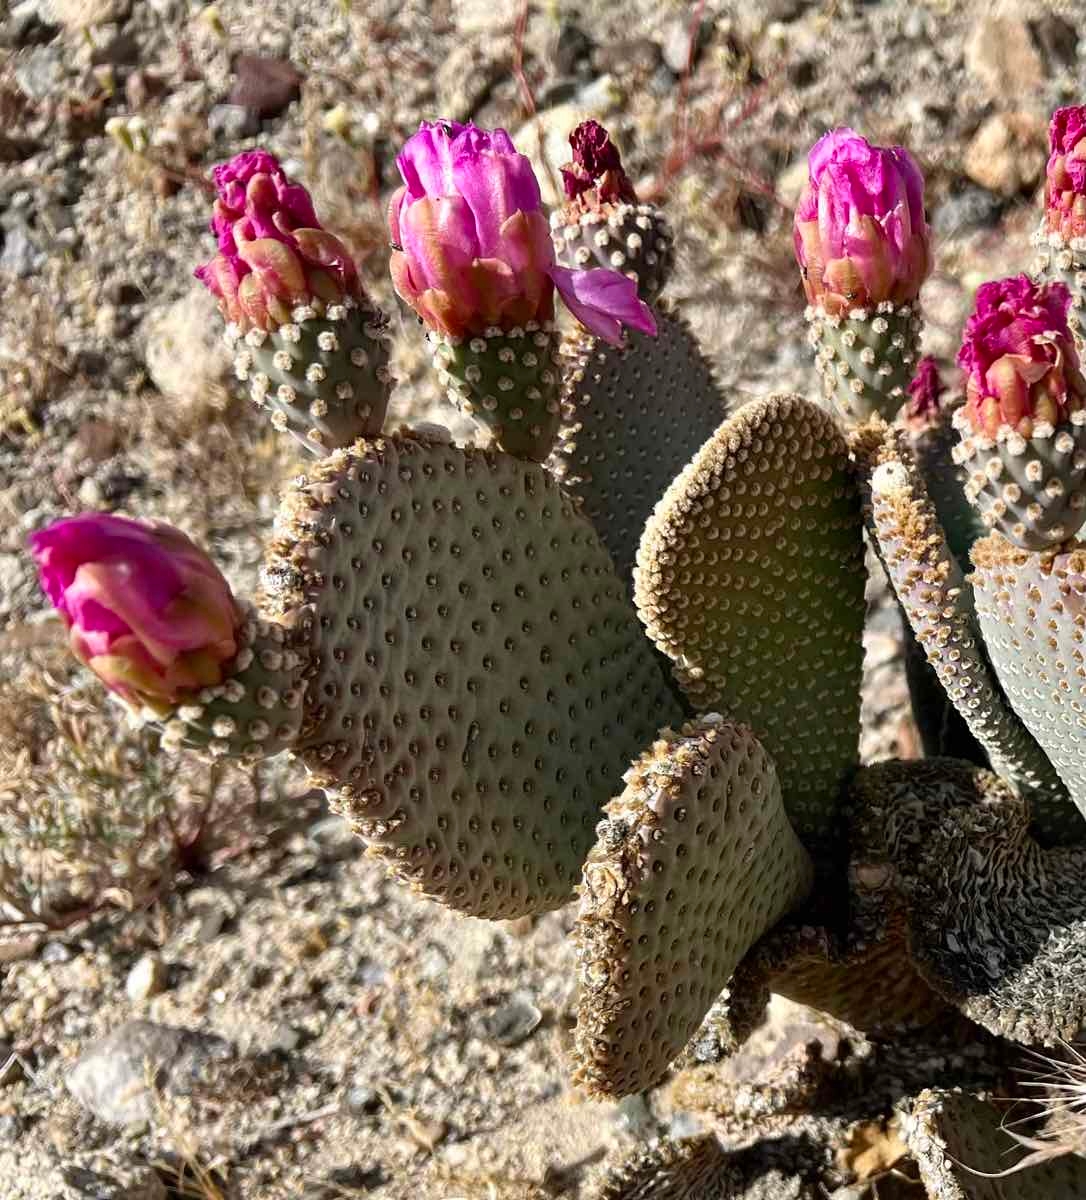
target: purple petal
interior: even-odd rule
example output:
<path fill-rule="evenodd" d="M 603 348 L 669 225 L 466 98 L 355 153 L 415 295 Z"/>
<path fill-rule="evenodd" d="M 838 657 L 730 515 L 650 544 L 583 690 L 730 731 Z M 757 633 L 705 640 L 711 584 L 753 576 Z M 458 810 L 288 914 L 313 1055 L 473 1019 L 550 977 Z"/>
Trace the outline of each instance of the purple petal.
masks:
<path fill-rule="evenodd" d="M 613 345 L 621 345 L 623 324 L 652 336 L 657 334 L 656 322 L 651 310 L 639 297 L 634 281 L 616 271 L 601 268 L 577 271 L 553 265 L 548 272 L 565 304 L 582 325 Z"/>
<path fill-rule="evenodd" d="M 414 199 L 427 195 L 436 196 L 452 195 L 455 191 L 452 178 L 453 144 L 466 128 L 456 122 L 438 121 L 431 123 L 423 122 L 418 132 L 409 139 L 397 157 L 397 164 L 410 196 Z"/>
<path fill-rule="evenodd" d="M 505 221 L 517 211 L 534 212 L 541 207 L 540 190 L 530 162 L 525 156 L 517 154 L 507 155 L 488 150 L 477 153 L 470 149 L 461 149 L 453 165 L 454 190 L 465 198 L 473 213 L 482 256 L 502 258 L 500 230 Z"/>

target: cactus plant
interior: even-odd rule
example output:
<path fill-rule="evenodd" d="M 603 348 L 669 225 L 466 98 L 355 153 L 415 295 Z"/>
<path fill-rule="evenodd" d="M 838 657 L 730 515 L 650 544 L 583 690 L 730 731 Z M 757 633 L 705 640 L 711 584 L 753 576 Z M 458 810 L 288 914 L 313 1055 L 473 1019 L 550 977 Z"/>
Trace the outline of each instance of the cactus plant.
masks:
<path fill-rule="evenodd" d="M 532 169 L 504 131 L 426 122 L 398 157 L 403 184 L 389 208 L 394 287 L 427 328 L 441 390 L 477 423 L 476 440 L 457 445 L 438 428 L 388 428 L 387 323 L 366 297 L 347 248 L 319 225 L 307 192 L 261 151 L 216 169 L 218 255 L 198 273 L 219 299 L 243 379 L 312 457 L 284 494 L 255 603 L 236 598 L 208 559 L 178 532 L 98 514 L 56 524 L 33 537 L 44 586 L 69 628 L 73 649 L 136 716 L 163 726 L 163 744 L 249 759 L 289 751 L 394 874 L 423 896 L 490 920 L 547 911 L 575 899 L 581 995 L 574 1074 L 592 1093 L 618 1095 L 658 1084 L 711 1009 L 729 1051 L 748 1033 L 773 989 L 880 1036 L 968 1028 L 998 1077 L 1003 1045 L 1063 1038 L 1086 1019 L 1084 853 L 1086 773 L 1076 734 L 1086 720 L 1083 653 L 1083 385 L 1063 283 L 1014 278 L 981 289 L 960 360 L 967 373 L 963 405 L 943 405 L 928 366 L 898 421 L 918 352 L 920 287 L 931 265 L 921 177 L 910 156 L 836 129 L 815 147 L 794 233 L 823 380 L 821 404 L 777 394 L 730 413 L 683 319 L 661 299 L 672 247 L 662 214 L 637 202 L 610 137 L 592 123 L 575 131 L 565 207 L 548 226 Z M 863 766 L 858 759 L 866 530 L 933 674 L 927 684 L 974 735 L 992 769 L 948 758 Z M 602 1196 L 761 1195 L 784 1179 L 762 1142 L 743 1161 L 706 1142 L 662 1150 L 613 1175 Z M 969 1129 L 979 1109 L 948 1101 L 911 1142 L 932 1196 L 981 1195 L 964 1176 L 945 1182 L 949 1124 Z M 1061 117 L 1046 220 L 1077 239 L 1079 118 Z M 556 288 L 584 331 L 560 336 L 553 303 Z M 803 1196 L 821 1151 L 790 1177 Z"/>

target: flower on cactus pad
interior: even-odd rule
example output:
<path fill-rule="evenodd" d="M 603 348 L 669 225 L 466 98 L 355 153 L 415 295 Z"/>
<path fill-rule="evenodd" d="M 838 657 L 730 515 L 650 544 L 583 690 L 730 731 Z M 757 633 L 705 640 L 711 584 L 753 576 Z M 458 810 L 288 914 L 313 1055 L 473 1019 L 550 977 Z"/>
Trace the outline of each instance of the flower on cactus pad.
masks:
<path fill-rule="evenodd" d="M 606 130 L 594 120 L 587 120 L 576 127 L 568 137 L 573 151 L 573 161 L 560 168 L 565 195 L 570 205 L 590 208 L 619 202 L 636 203 L 637 197 L 632 184 L 623 169 L 619 152 Z"/>
<path fill-rule="evenodd" d="M 797 207 L 794 224 L 794 245 L 808 301 L 835 316 L 887 302 L 900 306 L 914 301 L 931 268 L 930 232 L 924 214 L 924 179 L 912 156 L 902 147 L 874 147 L 849 128 L 838 128 L 824 135 L 809 152 L 809 178 Z"/>
<path fill-rule="evenodd" d="M 1046 208 L 1045 224 L 1048 232 L 1061 234 L 1067 240 L 1086 237 L 1086 106 L 1070 106 L 1057 109 L 1053 114 L 1049 127 L 1050 153 L 1046 170 L 1045 204 Z"/>
<path fill-rule="evenodd" d="M 580 322 L 605 340 L 619 344 L 623 324 L 654 335 L 656 327 L 650 309 L 638 298 L 636 285 L 620 273 L 600 268 L 578 272 L 557 266 L 537 181 L 528 158 L 518 153 L 505 130 L 485 131 L 471 124 L 442 121 L 422 124 L 396 158 L 404 184 L 392 197 L 388 213 L 393 252 L 390 266 L 395 289 L 431 329 L 454 338 L 508 330 L 552 319 L 554 287 Z"/>
<path fill-rule="evenodd" d="M 322 307 L 363 297 L 354 259 L 344 244 L 321 226 L 306 188 L 290 181 L 275 157 L 263 150 L 246 151 L 214 168 L 213 175 L 218 194 L 210 226 L 218 241 L 218 254 L 194 273 L 218 299 L 224 316 L 245 331 L 255 327 L 268 331 L 291 320 L 292 310 L 298 306 Z"/>
<path fill-rule="evenodd" d="M 1037 424 L 1056 428 L 1086 404 L 1086 388 L 1068 321 L 1070 291 L 1061 283 L 1037 284 L 1024 274 L 984 284 L 978 289 L 974 313 L 967 321 L 957 363 L 967 373 L 965 417 L 977 432 L 993 439 L 1003 427 L 1029 438 Z"/>
<path fill-rule="evenodd" d="M 163 522 L 141 522 L 104 513 L 90 513 L 57 521 L 29 538 L 43 588 L 68 627 L 71 651 L 133 709 L 148 708 L 161 715 L 203 688 L 223 682 L 225 666 L 237 655 L 241 613 L 221 572 L 187 536 Z"/>

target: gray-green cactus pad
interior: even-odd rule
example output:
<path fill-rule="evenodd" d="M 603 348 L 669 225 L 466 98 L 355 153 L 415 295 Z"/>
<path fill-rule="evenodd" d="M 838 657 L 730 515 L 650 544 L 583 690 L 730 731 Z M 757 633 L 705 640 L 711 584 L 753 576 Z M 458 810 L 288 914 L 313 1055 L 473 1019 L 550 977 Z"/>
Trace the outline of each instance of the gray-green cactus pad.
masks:
<path fill-rule="evenodd" d="M 213 757 L 227 756 L 253 760 L 271 756 L 294 745 L 302 724 L 308 654 L 306 648 L 295 643 L 295 630 L 262 620 L 250 613 L 238 634 L 239 650 L 228 677 L 222 684 L 205 689 L 177 709 L 164 728 L 162 743 L 165 749 L 188 747 L 206 749 Z"/>
<path fill-rule="evenodd" d="M 666 492 L 645 528 L 635 570 L 635 600 L 650 637 L 675 664 L 677 677 L 696 711 L 719 711 L 750 724 L 774 760 L 791 822 L 808 846 L 832 849 L 843 782 L 857 762 L 865 579 L 860 503 L 843 435 L 832 416 L 797 396 L 776 396 L 747 405 L 725 421 Z"/>
<path fill-rule="evenodd" d="M 743 1173 L 730 1163 L 730 1157 L 713 1135 L 706 1134 L 680 1141 L 664 1139 L 652 1146 L 639 1148 L 609 1167 L 597 1181 L 591 1193 L 591 1200 L 729 1200 L 742 1195 Z"/>
<path fill-rule="evenodd" d="M 977 614 L 992 664 L 1016 712 L 1047 754 L 1081 812 L 1086 814 L 1086 655 L 1083 648 L 1086 623 L 1086 550 L 1075 547 L 1048 558 L 1018 550 L 996 534 L 977 543 L 973 551 Z M 1081 838 L 1086 832 L 1081 820 L 1073 823 L 1072 838 Z"/>
<path fill-rule="evenodd" d="M 1014 1167 L 1029 1154 L 1009 1132 L 1006 1124 L 1022 1114 L 1018 1108 L 1008 1116 L 1010 1104 L 998 1105 L 987 1097 L 970 1095 L 955 1089 L 950 1091 L 927 1090 L 914 1100 L 903 1125 L 906 1142 L 920 1169 L 921 1178 L 931 1200 L 1077 1200 L 1086 1195 L 1086 1160 L 1072 1155 L 1045 1162 L 1034 1162 L 1015 1172 Z"/>
<path fill-rule="evenodd" d="M 617 348 L 585 335 L 574 346 L 579 359 L 566 380 L 560 441 L 550 464 L 565 486 L 578 500 L 610 552 L 620 577 L 628 582 L 646 520 L 666 488 L 718 426 L 725 414 L 725 403 L 710 368 L 685 322 L 673 313 L 657 311 L 658 337 L 628 332 L 626 348 Z"/>
<path fill-rule="evenodd" d="M 997 1035 L 1028 1043 L 1047 1043 L 1074 1036 L 1086 1019 L 1086 849 L 1064 848 L 1044 850 L 1028 835 L 1029 805 L 993 774 L 967 764 L 935 759 L 918 762 L 889 762 L 866 768 L 853 788 L 857 825 L 854 837 L 860 856 L 889 865 L 883 886 L 897 892 L 907 905 L 909 954 L 928 983 L 970 1018 Z"/>
<path fill-rule="evenodd" d="M 595 533 L 544 468 L 495 452 L 463 448 L 404 431 L 332 454 L 291 485 L 263 573 L 270 603 L 287 614 L 311 604 L 297 621 L 313 662 L 299 752 L 310 772 L 389 868 L 420 892 L 465 912 L 488 917 L 511 917 L 557 907 L 570 899 L 603 805 L 614 793 L 631 759 L 664 721 L 680 719 L 659 664 Z"/>
<path fill-rule="evenodd" d="M 463 339 L 452 339 L 431 331 L 428 335 L 439 380 L 454 405 L 486 430 L 498 448 L 519 458 L 543 462 L 554 446 L 561 418 L 558 337 L 551 322 L 543 326 L 532 322 L 507 332 L 497 329 Z"/>
<path fill-rule="evenodd" d="M 967 470 L 966 497 L 976 505 L 986 528 L 997 531 L 1022 549 L 1037 551 L 1049 550 L 1076 535 L 1086 520 L 1086 410 L 1076 410 L 1069 420 L 1053 428 L 1038 422 L 1030 438 L 1003 429 L 995 440 L 975 433 L 962 409 L 954 417 L 962 439 L 955 451 L 955 460 Z"/>
<path fill-rule="evenodd" d="M 235 353 L 235 369 L 239 379 L 249 382 L 252 400 L 270 412 L 273 426 L 309 442 L 316 453 L 345 446 L 362 436 L 374 436 L 382 429 L 391 390 L 390 349 L 386 317 L 378 308 L 352 301 L 330 306 L 321 314 L 307 305 L 294 310 L 292 321 L 268 333 L 256 328 L 242 336 L 235 326 L 228 327 L 226 338 Z"/>
<path fill-rule="evenodd" d="M 816 366 L 821 377 L 824 405 L 847 425 L 856 425 L 877 414 L 891 421 L 906 399 L 906 389 L 915 369 L 921 326 L 919 311 L 907 305 L 896 308 L 887 301 L 871 311 L 859 310 L 845 317 L 830 316 L 817 306 L 809 307 L 810 341 L 816 352 Z"/>
<path fill-rule="evenodd" d="M 551 227 L 557 260 L 566 267 L 580 270 L 598 267 L 619 271 L 635 279 L 640 297 L 648 304 L 654 303 L 669 278 L 673 261 L 673 237 L 664 214 L 652 204 L 622 203 L 604 205 L 602 210 L 576 214 L 563 209 L 551 215 Z"/>
<path fill-rule="evenodd" d="M 1083 310 L 1086 305 L 1086 239 L 1079 238 L 1068 240 L 1059 233 L 1051 233 L 1043 226 L 1033 235 L 1032 242 L 1037 251 L 1032 270 L 1035 278 L 1043 282 L 1061 282 L 1068 287 L 1071 297 L 1071 306 L 1068 313 L 1068 325 L 1080 349 L 1083 345 Z"/>
<path fill-rule="evenodd" d="M 856 432 L 851 441 L 864 485 L 868 524 L 873 540 L 909 624 L 945 690 L 989 757 L 994 770 L 1031 798 L 1038 829 L 1047 840 L 1065 841 L 1075 837 L 1080 822 L 1057 775 L 1032 735 L 1006 701 L 989 664 L 978 629 L 971 590 L 948 547 L 903 432 L 874 421 Z"/>
<path fill-rule="evenodd" d="M 772 762 L 747 728 L 708 716 L 675 733 L 667 729 L 626 775 L 626 790 L 610 803 L 585 867 L 575 934 L 581 983 L 577 1030 L 578 1078 L 592 1094 L 623 1096 L 658 1084 L 700 1024 L 737 965 L 756 940 L 808 893 L 813 877 L 810 859 L 789 825 Z"/>

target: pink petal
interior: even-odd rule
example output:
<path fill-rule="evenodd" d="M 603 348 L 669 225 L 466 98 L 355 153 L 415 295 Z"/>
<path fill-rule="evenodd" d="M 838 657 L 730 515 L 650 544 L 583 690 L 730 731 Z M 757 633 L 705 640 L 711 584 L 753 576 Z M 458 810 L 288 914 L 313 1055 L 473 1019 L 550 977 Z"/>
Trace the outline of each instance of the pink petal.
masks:
<path fill-rule="evenodd" d="M 578 271 L 553 265 L 548 272 L 568 308 L 587 329 L 614 345 L 621 345 L 623 324 L 652 336 L 657 334 L 656 322 L 651 310 L 638 296 L 635 282 L 618 272 L 601 268 Z"/>

